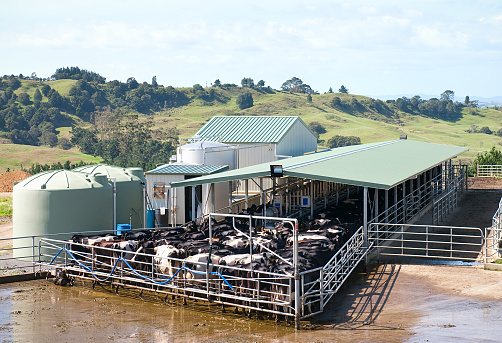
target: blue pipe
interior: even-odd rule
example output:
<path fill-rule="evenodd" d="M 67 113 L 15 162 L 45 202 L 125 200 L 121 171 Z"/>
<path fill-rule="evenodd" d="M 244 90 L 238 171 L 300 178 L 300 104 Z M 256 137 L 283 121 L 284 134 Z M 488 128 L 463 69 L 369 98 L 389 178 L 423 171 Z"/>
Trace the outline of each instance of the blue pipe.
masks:
<path fill-rule="evenodd" d="M 164 285 L 171 281 L 181 270 L 186 270 L 194 274 L 203 275 L 208 275 L 208 273 L 204 272 L 196 271 L 186 267 L 182 267 L 175 272 L 170 278 L 164 281 L 160 282 L 153 279 L 145 276 L 137 272 L 123 257 L 119 257 L 116 261 L 109 276 L 104 279 L 98 278 L 96 274 L 87 266 L 81 263 L 69 250 L 65 248 L 61 248 L 59 252 L 53 257 L 49 264 L 50 266 L 62 251 L 66 251 L 70 256 L 74 260 L 81 266 L 90 272 L 93 277 L 100 282 L 104 282 L 108 280 L 113 274 L 119 261 L 123 261 L 132 272 L 139 277 L 158 285 Z M 223 275 L 219 272 L 210 272 L 209 275 L 217 275 L 229 286 L 232 291 L 234 290 L 233 288 Z"/>

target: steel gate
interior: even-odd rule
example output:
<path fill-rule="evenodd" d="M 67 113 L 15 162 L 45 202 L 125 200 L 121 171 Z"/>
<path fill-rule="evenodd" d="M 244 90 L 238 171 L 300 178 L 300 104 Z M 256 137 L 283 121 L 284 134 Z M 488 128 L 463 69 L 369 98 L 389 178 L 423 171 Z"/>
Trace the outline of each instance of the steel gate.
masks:
<path fill-rule="evenodd" d="M 485 240 L 483 230 L 479 228 L 429 225 L 394 224 L 384 223 L 373 223 L 369 225 L 368 232 L 369 241 L 372 246 L 373 251 L 380 255 L 433 258 L 442 259 L 470 261 L 484 261 L 484 251 L 483 251 Z"/>

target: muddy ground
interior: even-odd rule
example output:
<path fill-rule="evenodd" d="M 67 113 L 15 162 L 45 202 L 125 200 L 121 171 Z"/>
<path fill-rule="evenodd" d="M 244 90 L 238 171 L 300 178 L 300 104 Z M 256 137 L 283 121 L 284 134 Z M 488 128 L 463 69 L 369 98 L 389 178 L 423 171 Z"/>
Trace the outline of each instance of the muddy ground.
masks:
<path fill-rule="evenodd" d="M 108 286 L 92 289 L 88 283 L 79 282 L 73 287 L 54 286 L 50 281 L 42 280 L 0 285 L 0 341 L 30 342 L 105 342 L 109 341 L 132 342 L 459 342 L 499 342 L 502 335 L 502 272 L 484 270 L 478 265 L 388 264 L 373 265 L 366 274 L 361 270 L 352 277 L 349 282 L 331 301 L 323 314 L 312 321 L 302 323 L 303 330 L 297 331 L 284 324 L 277 325 L 270 321 L 260 321 L 231 313 L 222 314 L 218 306 L 191 302 L 185 307 L 178 300 L 165 302 L 163 296 L 145 293 L 141 299 L 138 291 L 120 289 L 118 296 Z M 452 225 L 484 227 L 488 225 L 502 195 L 500 191 L 468 192 L 460 205 L 442 225 Z"/>
<path fill-rule="evenodd" d="M 44 280 L 10 284 L 0 286 L 0 340 L 10 342 L 68 342 L 72 341 L 89 342 L 119 341 L 124 342 L 425 342 L 480 342 L 498 342 L 502 334 L 502 295 L 500 291 L 502 276 L 500 272 L 486 271 L 478 267 L 402 265 L 380 265 L 367 275 L 355 275 L 351 282 L 329 305 L 324 314 L 311 323 L 302 323 L 304 330 L 297 331 L 285 325 L 277 325 L 269 321 L 259 321 L 230 313 L 222 314 L 218 306 L 190 302 L 186 307 L 170 299 L 166 304 L 163 297 L 145 293 L 142 300 L 137 291 L 120 290 L 118 296 L 107 287 L 92 290 L 89 284 L 78 283 L 75 287 L 61 287 Z"/>

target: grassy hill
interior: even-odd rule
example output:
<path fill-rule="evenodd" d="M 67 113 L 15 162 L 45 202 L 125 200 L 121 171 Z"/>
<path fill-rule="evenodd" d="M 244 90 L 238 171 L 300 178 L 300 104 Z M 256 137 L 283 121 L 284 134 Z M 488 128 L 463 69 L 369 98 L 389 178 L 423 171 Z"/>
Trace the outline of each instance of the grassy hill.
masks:
<path fill-rule="evenodd" d="M 43 164 L 49 164 L 60 162 L 62 163 L 69 159 L 73 163 L 80 161 L 83 161 L 87 163 L 97 163 L 101 162 L 101 158 L 83 154 L 74 148 L 70 150 L 64 150 L 57 148 L 42 147 L 13 144 L 0 144 L 0 172 L 4 172 L 8 168 L 11 170 L 18 170 L 22 167 L 28 169 L 31 165 L 36 163 Z"/>
<path fill-rule="evenodd" d="M 394 114 L 383 115 L 369 107 L 374 100 L 363 96 L 336 93 L 313 95 L 311 103 L 307 101 L 307 96 L 303 94 L 294 94 L 287 92 L 278 92 L 269 93 L 253 91 L 254 106 L 243 111 L 238 108 L 235 101 L 238 94 L 244 90 L 239 88 L 234 90 L 220 91 L 225 101 L 215 101 L 209 102 L 194 100 L 188 105 L 157 113 L 153 116 L 156 127 L 177 128 L 182 138 L 187 138 L 193 135 L 212 117 L 216 115 L 299 115 L 306 124 L 316 121 L 325 127 L 327 132 L 321 135 L 320 139 L 326 142 L 335 135 L 352 136 L 358 136 L 365 143 L 396 139 L 401 135 L 407 135 L 408 139 L 468 147 L 469 151 L 462 155 L 461 159 L 474 158 L 478 152 L 483 151 L 495 146 L 500 148 L 502 144 L 502 138 L 493 134 L 467 133 L 472 124 L 481 127 L 487 126 L 494 132 L 502 127 L 502 112 L 494 109 L 478 109 L 476 115 L 471 114 L 468 108 L 464 109 L 462 118 L 455 121 L 447 121 L 401 112 Z M 356 98 L 361 105 L 356 112 L 346 107 L 334 108 L 329 104 L 335 95 L 343 101 L 349 102 L 352 98 Z M 145 115 L 139 117 L 145 119 Z"/>
<path fill-rule="evenodd" d="M 468 133 L 471 126 L 488 127 L 495 132 L 502 128 L 502 112 L 497 109 L 481 109 L 463 108 L 462 116 L 449 121 L 432 118 L 428 116 L 398 111 L 395 104 L 389 104 L 364 96 L 338 93 L 312 94 L 312 102 L 308 101 L 307 95 L 274 90 L 269 88 L 259 89 L 251 89 L 239 87 L 223 88 L 205 88 L 205 96 L 201 96 L 192 88 L 178 88 L 185 98 L 183 105 L 156 112 L 138 113 L 131 109 L 131 103 L 126 101 L 119 110 L 121 114 L 138 116 L 140 121 L 153 120 L 154 128 L 177 129 L 180 138 L 187 138 L 193 135 L 211 118 L 216 115 L 244 115 L 261 116 L 288 115 L 299 116 L 308 124 L 314 121 L 320 123 L 327 131 L 320 135 L 320 146 L 336 135 L 360 137 L 362 143 L 367 143 L 395 139 L 404 134 L 408 135 L 408 139 L 468 147 L 469 151 L 461 156 L 462 159 L 472 159 L 478 152 L 502 146 L 502 137 L 492 134 Z M 96 162 L 101 159 L 82 154 L 75 149 L 69 150 L 54 149 L 22 145 L 0 144 L 0 172 L 8 167 L 18 169 L 20 164 L 26 166 L 37 162 L 42 163 L 63 162 L 68 159 L 74 161 Z M 16 94 L 26 92 L 32 100 L 36 88 L 47 84 L 64 97 L 68 96 L 70 89 L 78 81 L 67 79 L 44 82 L 31 80 L 22 80 L 19 88 L 15 90 Z M 89 118 L 82 117 L 60 110 L 64 117 L 56 126 L 57 138 L 70 138 L 71 126 L 90 127 Z M 237 95 L 251 91 L 255 106 L 241 111 L 236 103 Z M 340 105 L 332 105 L 334 97 L 340 98 Z M 94 87 L 105 89 L 106 85 L 101 84 Z M 42 102 L 48 102 L 44 96 Z M 25 107 L 19 104 L 21 110 Z"/>

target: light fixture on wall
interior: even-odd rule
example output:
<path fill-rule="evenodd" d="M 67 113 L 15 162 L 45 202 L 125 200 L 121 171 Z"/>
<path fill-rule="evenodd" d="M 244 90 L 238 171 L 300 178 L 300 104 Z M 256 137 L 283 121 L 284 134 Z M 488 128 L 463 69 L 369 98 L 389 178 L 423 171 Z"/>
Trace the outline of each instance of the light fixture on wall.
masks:
<path fill-rule="evenodd" d="M 271 177 L 282 177 L 283 175 L 283 169 L 282 165 L 270 165 Z"/>

